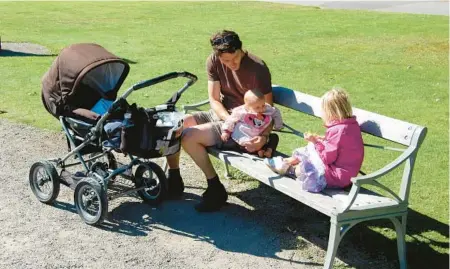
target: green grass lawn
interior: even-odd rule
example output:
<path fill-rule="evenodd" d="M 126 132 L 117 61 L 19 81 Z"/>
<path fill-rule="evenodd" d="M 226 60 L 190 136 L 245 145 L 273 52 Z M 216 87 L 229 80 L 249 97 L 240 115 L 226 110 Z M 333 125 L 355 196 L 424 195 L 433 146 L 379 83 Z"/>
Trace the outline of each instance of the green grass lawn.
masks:
<path fill-rule="evenodd" d="M 448 255 L 448 166 L 448 129 L 448 89 L 449 85 L 448 52 L 448 17 L 405 14 L 394 14 L 360 11 L 324 10 L 309 7 L 253 2 L 191 2 L 116 2 L 42 3 L 4 2 L 0 6 L 0 33 L 3 41 L 38 43 L 47 47 L 55 54 L 69 44 L 81 42 L 99 43 L 115 54 L 134 62 L 121 91 L 139 81 L 169 72 L 186 70 L 198 75 L 200 81 L 182 96 L 180 104 L 196 102 L 207 98 L 205 67 L 205 60 L 210 52 L 209 37 L 212 33 L 223 28 L 235 30 L 240 34 L 244 47 L 264 59 L 271 70 L 273 83 L 285 86 L 318 96 L 334 85 L 344 87 L 350 93 L 353 106 L 428 127 L 428 135 L 419 153 L 412 181 L 410 203 L 411 209 L 415 212 L 408 222 L 408 241 L 412 245 L 426 245 L 435 252 Z M 0 57 L 0 110 L 8 111 L 2 117 L 57 131 L 61 127 L 45 110 L 40 100 L 40 79 L 50 66 L 55 57 Z M 131 99 L 143 106 L 152 106 L 167 100 L 184 81 L 180 79 L 132 94 Z M 292 111 L 283 110 L 283 116 L 300 129 L 323 132 L 320 120 L 295 115 Z M 386 163 L 393 155 L 379 157 L 380 151 L 368 150 L 364 168 L 369 171 Z M 399 172 L 385 179 L 388 184 L 398 184 Z M 391 238 L 392 230 L 373 228 Z M 289 150 L 296 146 L 283 141 L 282 149 Z M 431 221 L 426 227 L 417 222 L 424 219 Z M 414 216 L 424 216 L 415 220 Z"/>

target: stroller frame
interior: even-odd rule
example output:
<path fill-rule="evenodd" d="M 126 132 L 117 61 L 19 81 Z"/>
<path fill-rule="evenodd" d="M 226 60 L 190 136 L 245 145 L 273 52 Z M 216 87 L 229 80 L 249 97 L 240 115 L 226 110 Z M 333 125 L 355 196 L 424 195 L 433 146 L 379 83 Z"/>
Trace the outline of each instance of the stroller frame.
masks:
<path fill-rule="evenodd" d="M 130 159 L 129 163 L 118 167 L 112 152 L 117 149 L 113 147 L 103 147 L 102 142 L 103 128 L 106 121 L 116 110 L 128 105 L 126 98 L 134 91 L 160 83 L 167 80 L 182 77 L 189 79 L 165 104 L 154 107 L 156 112 L 175 112 L 175 105 L 182 93 L 197 81 L 197 76 L 187 72 L 172 72 L 161 76 L 140 82 L 127 89 L 124 94 L 113 102 L 107 112 L 101 116 L 95 125 L 69 117 L 59 116 L 59 120 L 70 145 L 70 152 L 60 158 L 50 159 L 36 163 L 31 167 L 29 176 L 30 186 L 39 201 L 50 205 L 56 199 L 59 193 L 59 185 L 62 184 L 74 189 L 74 200 L 77 211 L 86 224 L 95 225 L 101 224 L 104 220 L 108 211 L 108 201 L 134 192 L 138 193 L 143 200 L 151 204 L 159 204 L 164 197 L 167 190 L 167 180 L 164 172 L 159 165 L 146 159 L 127 154 Z M 111 195 L 107 195 L 108 187 L 116 176 L 121 176 L 132 181 L 135 187 L 119 193 Z M 86 172 L 84 177 L 77 177 L 69 173 L 70 177 L 62 176 L 66 168 L 81 164 Z M 85 136 L 81 137 L 68 127 L 70 123 L 82 126 L 85 130 L 89 130 Z M 93 146 L 102 150 L 94 151 L 95 155 L 88 158 L 83 158 L 82 150 L 89 146 Z M 50 182 L 51 188 L 48 194 L 44 194 L 39 186 L 43 182 Z M 107 162 L 115 162 L 114 167 L 107 167 L 103 162 L 93 162 L 105 156 L 109 157 Z M 155 182 L 151 175 L 149 180 L 143 176 L 145 172 L 155 173 L 159 182 Z M 93 204 L 97 204 L 96 211 L 92 215 L 87 208 Z M 133 166 L 137 166 L 135 173 L 127 176 L 126 171 L 132 171 Z M 43 170 L 45 174 L 40 180 L 38 174 L 39 169 Z M 66 163 L 71 157 L 75 157 L 78 161 Z M 151 195 L 155 188 L 159 188 L 159 192 L 155 195 Z M 77 145 L 76 140 L 82 143 Z M 55 169 L 60 169 L 60 173 Z M 148 186 L 155 183 L 156 185 Z"/>

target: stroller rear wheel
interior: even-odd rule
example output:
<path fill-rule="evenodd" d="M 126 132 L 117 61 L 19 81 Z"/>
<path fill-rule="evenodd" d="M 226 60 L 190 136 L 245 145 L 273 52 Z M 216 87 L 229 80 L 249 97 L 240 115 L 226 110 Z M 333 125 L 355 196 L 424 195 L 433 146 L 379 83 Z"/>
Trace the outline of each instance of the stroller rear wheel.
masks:
<path fill-rule="evenodd" d="M 87 177 L 80 181 L 76 186 L 74 193 L 74 201 L 76 209 L 78 213 L 85 223 L 92 225 L 97 225 L 102 223 L 106 216 L 108 211 L 108 205 L 107 196 L 104 190 L 98 181 L 93 178 Z"/>
<path fill-rule="evenodd" d="M 95 172 L 104 178 L 108 177 L 109 170 L 113 171 L 113 170 L 117 169 L 117 162 L 115 157 L 113 153 L 107 151 L 106 155 L 103 156 L 97 159 L 93 162 L 88 162 L 88 166 L 91 171 Z M 112 184 L 116 177 L 112 177 L 108 183 L 108 187 Z M 88 156 L 91 158 L 102 153 L 92 153 Z"/>
<path fill-rule="evenodd" d="M 136 188 L 146 187 L 145 188 L 137 191 L 140 197 L 146 202 L 150 204 L 155 205 L 159 204 L 163 199 L 166 193 L 167 180 L 164 172 L 158 164 L 151 162 L 145 162 L 147 163 L 140 164 L 137 168 L 134 175 Z"/>
<path fill-rule="evenodd" d="M 56 199 L 59 193 L 60 189 L 60 178 L 57 171 L 55 167 L 51 162 L 47 161 L 35 162 L 30 169 L 29 178 L 29 182 L 31 189 L 39 201 L 43 203 L 50 204 Z"/>
<path fill-rule="evenodd" d="M 115 157 L 113 153 L 109 152 L 108 151 L 105 155 L 95 160 L 96 161 L 91 161 L 87 163 L 90 170 L 92 171 L 93 166 L 99 163 L 105 164 L 107 166 L 106 169 L 114 170 L 117 169 L 117 162 Z M 95 157 L 97 155 L 102 154 L 100 153 L 91 153 L 89 156 L 89 158 Z"/>

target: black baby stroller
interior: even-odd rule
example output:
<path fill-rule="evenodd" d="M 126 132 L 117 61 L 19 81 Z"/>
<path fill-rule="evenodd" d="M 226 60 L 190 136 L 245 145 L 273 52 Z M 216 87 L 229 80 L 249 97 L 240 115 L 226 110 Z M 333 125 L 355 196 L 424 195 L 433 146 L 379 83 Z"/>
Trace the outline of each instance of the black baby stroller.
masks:
<path fill-rule="evenodd" d="M 170 155 L 179 151 L 182 127 L 182 113 L 176 111 L 175 105 L 182 93 L 196 81 L 197 77 L 187 72 L 174 72 L 135 84 L 120 97 L 116 99 L 118 91 L 129 71 L 129 64 L 96 44 L 76 44 L 63 49 L 43 78 L 42 100 L 47 111 L 59 120 L 66 135 L 69 151 L 64 157 L 37 162 L 32 165 L 29 176 L 30 187 L 40 202 L 50 204 L 58 197 L 61 183 L 74 189 L 74 201 L 77 212 L 86 223 L 93 225 L 102 223 L 108 211 L 108 200 L 136 191 L 144 201 L 155 205 L 162 201 L 167 188 L 166 177 L 161 167 L 148 159 Z M 132 92 L 176 77 L 184 77 L 190 80 L 164 104 L 145 109 L 129 103 L 125 100 Z M 110 194 L 117 178 L 126 179 L 131 185 L 117 193 Z M 113 152 L 125 153 L 131 161 L 127 164 L 118 164 Z M 81 165 L 85 171 L 68 172 L 69 167 Z M 83 117 L 87 112 L 90 116 L 93 110 L 101 116 L 96 119 Z"/>

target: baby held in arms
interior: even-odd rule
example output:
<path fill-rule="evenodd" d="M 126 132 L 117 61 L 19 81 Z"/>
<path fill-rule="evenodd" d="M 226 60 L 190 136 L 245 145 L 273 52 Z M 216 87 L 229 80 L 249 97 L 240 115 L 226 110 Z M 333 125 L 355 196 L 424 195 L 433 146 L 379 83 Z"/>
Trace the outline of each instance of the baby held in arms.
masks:
<path fill-rule="evenodd" d="M 246 153 L 245 146 L 249 141 L 253 141 L 259 136 L 264 136 L 266 139 L 266 143 L 262 148 L 257 151 L 258 157 L 272 157 L 272 155 L 275 151 L 279 141 L 277 134 L 270 134 L 270 126 L 273 120 L 274 129 L 278 130 L 281 129 L 283 124 L 280 111 L 276 108 L 266 103 L 264 96 L 259 90 L 256 89 L 252 90 L 248 90 L 244 96 L 244 104 L 233 109 L 231 114 L 224 123 L 222 127 L 222 133 L 221 137 L 223 142 L 222 149 L 238 150 Z"/>

